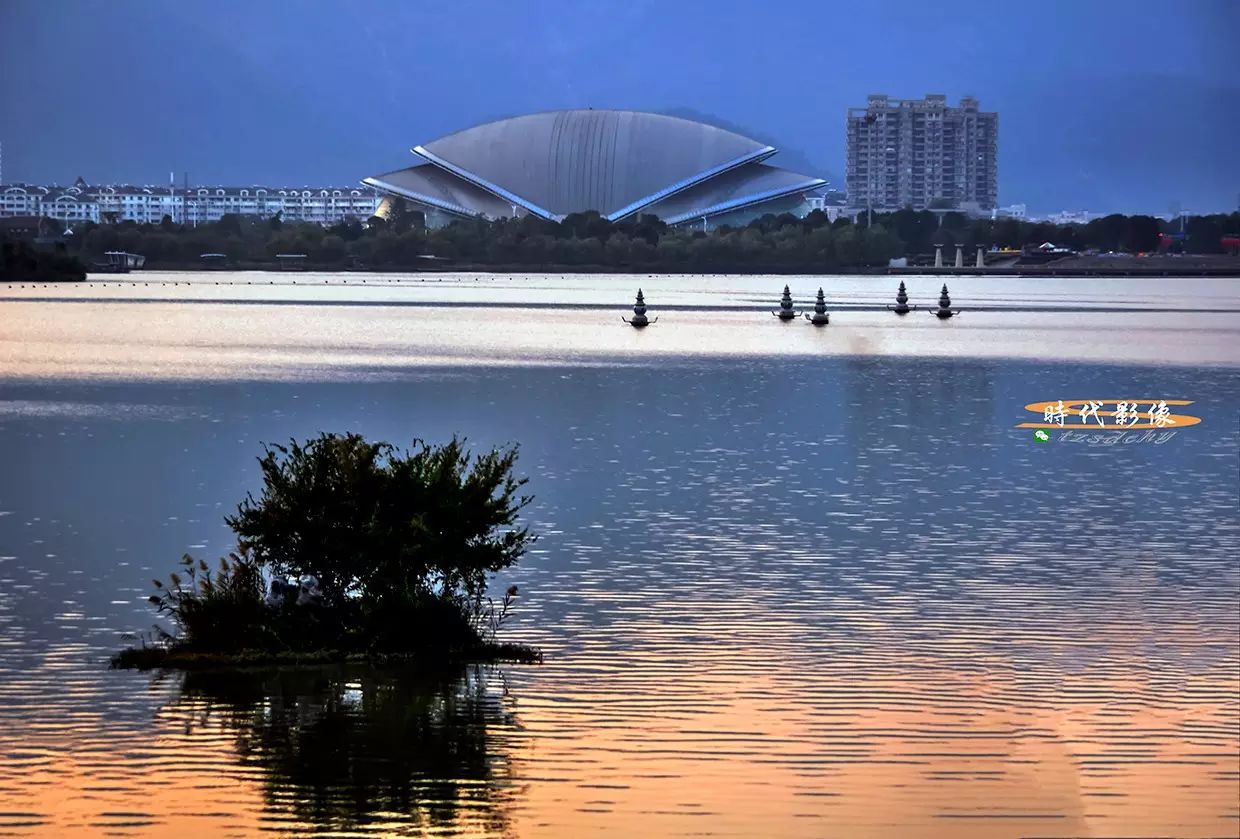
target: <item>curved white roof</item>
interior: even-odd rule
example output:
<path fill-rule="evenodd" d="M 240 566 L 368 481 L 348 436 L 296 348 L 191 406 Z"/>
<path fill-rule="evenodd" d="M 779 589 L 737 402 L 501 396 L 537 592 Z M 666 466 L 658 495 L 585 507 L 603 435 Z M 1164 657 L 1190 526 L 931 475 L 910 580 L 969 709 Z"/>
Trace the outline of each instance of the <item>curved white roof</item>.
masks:
<path fill-rule="evenodd" d="M 763 163 L 755 163 L 709 179 L 649 207 L 646 211 L 671 224 L 705 217 L 749 206 L 788 195 L 825 187 L 828 183 L 823 179 L 796 173 Z"/>
<path fill-rule="evenodd" d="M 363 181 L 382 190 L 462 215 L 511 216 L 515 206 L 547 219 L 559 220 L 571 213 L 594 210 L 612 221 L 640 212 L 654 212 L 662 217 L 696 218 L 826 184 L 823 180 L 791 173 L 759 162 L 775 153 L 775 148 L 728 130 L 682 118 L 634 111 L 580 109 L 529 114 L 479 125 L 415 147 L 412 151 L 426 163 Z"/>
<path fill-rule="evenodd" d="M 511 215 L 511 204 L 463 179 L 429 164 L 424 163 L 412 167 L 364 179 L 363 183 L 402 197 L 459 215 L 481 215 L 493 218 Z"/>

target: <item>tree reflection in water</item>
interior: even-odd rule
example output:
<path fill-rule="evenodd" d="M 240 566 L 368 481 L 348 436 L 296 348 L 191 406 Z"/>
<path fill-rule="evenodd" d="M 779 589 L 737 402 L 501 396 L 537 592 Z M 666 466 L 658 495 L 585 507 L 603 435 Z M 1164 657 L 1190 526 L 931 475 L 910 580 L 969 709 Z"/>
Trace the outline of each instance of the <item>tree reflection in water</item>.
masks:
<path fill-rule="evenodd" d="M 362 829 L 387 833 L 427 830 L 492 834 L 505 834 L 509 763 L 505 734 L 516 726 L 499 670 L 477 666 L 448 673 L 425 674 L 367 668 L 295 669 L 259 672 L 187 672 L 172 714 L 187 714 L 190 726 L 221 726 L 235 738 L 241 766 L 262 771 L 266 803 L 278 821 L 291 819 L 319 830 Z"/>

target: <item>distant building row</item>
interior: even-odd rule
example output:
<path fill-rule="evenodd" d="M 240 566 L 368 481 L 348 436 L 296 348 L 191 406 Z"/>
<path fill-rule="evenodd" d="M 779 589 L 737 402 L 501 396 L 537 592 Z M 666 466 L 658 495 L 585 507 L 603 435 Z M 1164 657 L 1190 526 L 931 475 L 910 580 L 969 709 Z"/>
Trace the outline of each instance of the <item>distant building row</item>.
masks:
<path fill-rule="evenodd" d="M 0 217 L 27 216 L 49 217 L 72 223 L 76 221 L 159 223 L 166 215 L 176 223 L 195 224 L 219 220 L 225 214 L 270 217 L 280 213 L 283 220 L 332 224 L 349 217 L 365 220 L 376 212 L 380 199 L 374 190 L 363 186 L 317 188 L 231 187 L 198 187 L 185 188 L 122 185 L 88 185 L 80 177 L 72 186 L 0 185 Z"/>
<path fill-rule="evenodd" d="M 846 185 L 850 205 L 855 208 L 891 211 L 902 209 L 953 209 L 973 213 L 989 212 L 997 207 L 997 164 L 998 114 L 981 111 L 977 99 L 964 97 L 957 108 L 948 105 L 945 96 L 933 94 L 919 100 L 891 99 L 884 95 L 870 95 L 866 107 L 848 109 Z"/>
<path fill-rule="evenodd" d="M 784 170 L 766 161 L 777 152 L 773 146 L 708 124 L 653 113 L 580 109 L 529 114 L 475 126 L 413 148 L 413 166 L 364 179 L 359 186 L 335 188 L 91 186 L 81 179 L 69 186 L 0 185 L 0 216 L 41 216 L 73 221 L 158 223 L 165 216 L 184 224 L 216 221 L 226 213 L 323 223 L 390 213 L 393 203 L 404 200 L 422 211 L 430 227 L 459 218 L 513 218 L 532 215 L 555 221 L 592 209 L 611 221 L 652 213 L 670 224 L 711 226 L 742 224 L 765 213 L 845 212 L 821 178 Z M 866 107 L 848 109 L 847 121 L 846 205 L 851 211 L 946 210 L 998 215 L 997 161 L 998 117 L 969 96 L 950 107 L 944 95 L 909 101 L 871 94 Z"/>

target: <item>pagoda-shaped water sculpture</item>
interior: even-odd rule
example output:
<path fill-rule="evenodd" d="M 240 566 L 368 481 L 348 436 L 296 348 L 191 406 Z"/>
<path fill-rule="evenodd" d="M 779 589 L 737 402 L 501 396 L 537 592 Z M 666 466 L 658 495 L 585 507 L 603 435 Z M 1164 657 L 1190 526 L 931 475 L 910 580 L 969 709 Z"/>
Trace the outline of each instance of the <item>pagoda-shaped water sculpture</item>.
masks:
<path fill-rule="evenodd" d="M 631 320 L 622 317 L 623 320 L 635 328 L 642 328 L 652 323 L 657 322 L 657 316 L 652 320 L 648 319 L 646 312 L 647 310 L 642 290 L 639 288 L 633 308 L 633 316 Z"/>
<path fill-rule="evenodd" d="M 780 301 L 780 309 L 772 314 L 776 316 L 782 321 L 789 321 L 797 318 L 799 313 L 795 310 L 789 287 L 786 284 Z"/>
<path fill-rule="evenodd" d="M 904 315 L 918 307 L 908 305 L 908 298 L 905 283 L 901 280 L 896 297 L 896 306 L 887 305 L 888 310 L 892 311 L 899 315 Z"/>
<path fill-rule="evenodd" d="M 958 313 L 961 310 L 953 310 L 951 301 L 946 284 L 943 284 L 939 300 L 939 304 L 937 309 L 932 312 L 941 319 L 947 319 Z"/>
<path fill-rule="evenodd" d="M 823 326 L 829 324 L 829 314 L 826 309 L 826 304 L 823 289 L 820 287 L 817 294 L 813 315 L 805 314 L 806 319 L 816 326 Z"/>

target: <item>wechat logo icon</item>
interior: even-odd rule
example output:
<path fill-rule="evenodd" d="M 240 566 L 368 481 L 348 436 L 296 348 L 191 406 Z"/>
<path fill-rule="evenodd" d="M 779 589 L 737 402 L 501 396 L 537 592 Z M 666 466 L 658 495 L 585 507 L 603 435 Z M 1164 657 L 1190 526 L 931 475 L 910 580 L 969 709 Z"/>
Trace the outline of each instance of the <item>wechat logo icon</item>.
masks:
<path fill-rule="evenodd" d="M 1049 434 L 1044 429 L 1038 429 L 1034 431 L 1034 442 L 1039 443 L 1044 443 L 1049 442 L 1050 438 Z"/>

